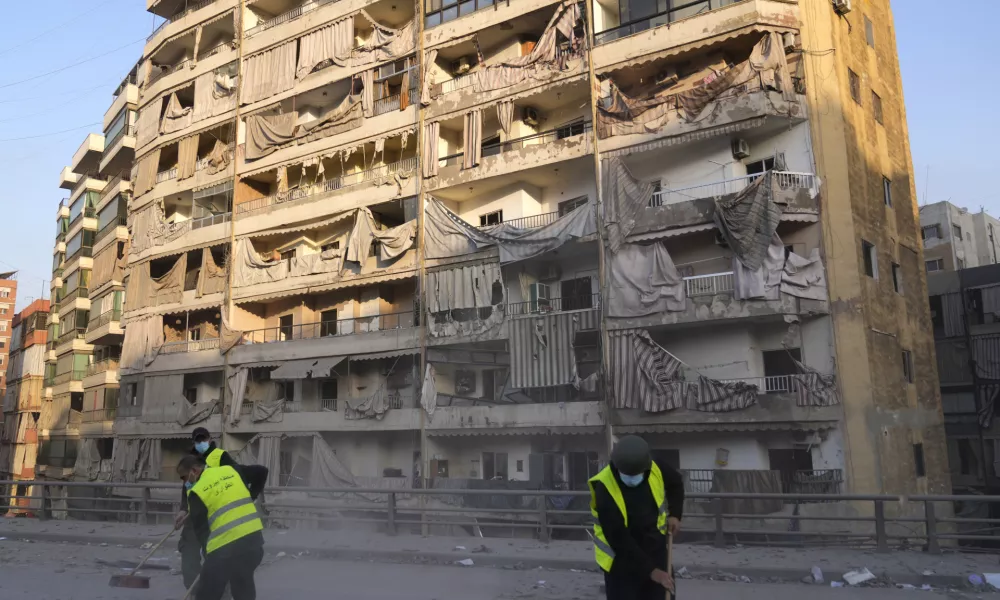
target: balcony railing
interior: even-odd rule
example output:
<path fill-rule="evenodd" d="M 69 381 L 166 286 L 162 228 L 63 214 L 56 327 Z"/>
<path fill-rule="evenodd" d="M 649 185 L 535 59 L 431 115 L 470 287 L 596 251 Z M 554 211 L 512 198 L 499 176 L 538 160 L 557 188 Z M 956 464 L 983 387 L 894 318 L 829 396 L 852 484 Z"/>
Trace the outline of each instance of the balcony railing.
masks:
<path fill-rule="evenodd" d="M 101 178 L 99 174 L 95 171 L 80 174 L 80 178 L 74 186 L 69 197 L 76 197 L 79 191 L 88 185 L 88 180 L 94 180 L 105 183 L 108 181 Z"/>
<path fill-rule="evenodd" d="M 397 393 L 391 392 L 385 394 L 387 407 L 391 409 L 402 409 L 402 397 Z M 348 403 L 344 408 L 344 418 L 351 420 L 365 418 L 365 414 L 351 408 Z"/>
<path fill-rule="evenodd" d="M 106 422 L 115 420 L 117 413 L 117 407 L 108 407 L 82 412 L 82 422 L 87 423 L 102 422 Z"/>
<path fill-rule="evenodd" d="M 322 184 L 275 194 L 239 204 L 236 211 L 237 218 L 244 217 L 275 205 L 293 202 L 321 194 L 361 184 L 366 182 L 379 180 L 398 173 L 415 172 L 418 160 L 414 157 L 362 171 L 345 175 L 329 180 Z"/>
<path fill-rule="evenodd" d="M 340 0 L 305 0 L 301 5 L 272 18 L 264 21 L 249 29 L 245 32 L 244 37 L 248 38 L 274 27 L 295 19 L 306 13 L 325 5 Z"/>
<path fill-rule="evenodd" d="M 115 231 L 119 227 L 127 227 L 127 217 L 123 216 L 119 216 L 114 218 L 99 231 L 95 237 L 95 243 L 101 240 L 108 235 L 111 231 Z"/>
<path fill-rule="evenodd" d="M 116 358 L 112 359 L 108 358 L 88 365 L 86 373 L 88 377 L 109 371 L 113 371 L 119 369 L 119 359 Z"/>
<path fill-rule="evenodd" d="M 533 301 L 512 303 L 508 305 L 509 315 L 541 314 L 598 308 L 600 304 L 600 294 L 585 294 L 557 298 L 543 299 Z"/>
<path fill-rule="evenodd" d="M 443 95 L 472 86 L 477 75 L 475 74 L 464 74 L 449 80 L 444 81 L 440 84 L 440 94 Z M 556 48 L 556 54 L 557 60 L 566 60 L 579 55 L 579 52 L 574 51 L 567 45 L 562 45 Z"/>
<path fill-rule="evenodd" d="M 68 303 L 72 302 L 78 298 L 88 298 L 89 294 L 88 288 L 81 287 L 77 287 L 76 289 L 68 293 L 61 301 L 62 302 Z"/>
<path fill-rule="evenodd" d="M 121 322 L 122 312 L 120 309 L 113 309 L 104 312 L 94 319 L 91 319 L 88 325 L 88 331 L 93 331 L 114 322 Z"/>
<path fill-rule="evenodd" d="M 702 296 L 709 296 L 724 293 L 732 293 L 735 289 L 735 285 L 734 272 L 730 272 L 684 277 L 686 295 L 689 297 Z"/>
<path fill-rule="evenodd" d="M 772 493 L 815 494 L 842 494 L 843 472 L 839 469 L 772 471 L 778 473 L 781 489 Z M 706 469 L 681 469 L 685 485 L 686 491 L 696 493 L 712 493 L 718 491 L 713 489 L 716 477 L 714 470 Z M 730 478 L 738 478 L 742 473 L 749 477 L 768 472 L 768 470 L 734 470 L 726 469 L 726 476 Z M 818 500 L 822 502 L 828 500 Z"/>
<path fill-rule="evenodd" d="M 86 376 L 86 369 L 74 369 L 72 371 L 60 374 L 56 374 L 52 379 L 52 385 L 55 386 L 65 384 L 71 381 L 82 381 Z"/>
<path fill-rule="evenodd" d="M 158 172 L 156 176 L 156 183 L 159 183 L 176 178 L 178 173 L 178 169 L 176 166 L 172 168 L 162 172 Z"/>
<path fill-rule="evenodd" d="M 653 193 L 649 203 L 649 207 L 658 207 L 670 204 L 704 198 L 719 197 L 740 192 L 763 174 L 759 173 L 740 177 L 712 182 L 683 188 L 666 189 Z M 817 185 L 817 178 L 814 174 L 779 171 L 771 171 L 775 178 L 774 185 L 783 189 L 814 189 Z"/>
<path fill-rule="evenodd" d="M 479 225 L 478 228 L 483 229 L 496 226 L 502 223 L 514 228 L 527 229 L 539 228 L 552 223 L 556 221 L 560 216 L 558 212 L 550 212 L 537 215 L 528 216 L 510 220 L 505 220 L 500 223 L 487 225 Z"/>
<path fill-rule="evenodd" d="M 581 122 L 575 124 L 506 141 L 488 144 L 482 147 L 482 154 L 483 158 L 522 149 L 534 145 L 544 145 L 564 139 L 581 135 L 591 130 L 591 122 Z M 439 158 L 439 166 L 462 165 L 464 153 L 459 153 Z"/>
<path fill-rule="evenodd" d="M 84 257 L 91 258 L 93 250 L 92 247 L 83 246 L 70 255 L 66 258 L 66 262 L 69 262 L 79 257 Z"/>
<path fill-rule="evenodd" d="M 208 338 L 203 340 L 191 341 L 186 341 L 168 342 L 163 344 L 160 350 L 161 353 L 168 354 L 194 352 L 205 350 L 218 350 L 220 347 L 220 340 L 217 338 Z"/>
<path fill-rule="evenodd" d="M 99 205 L 103 205 L 105 199 L 109 194 L 118 192 L 119 185 L 122 181 L 131 182 L 131 170 L 130 169 L 124 169 L 108 181 L 100 193 Z"/>
<path fill-rule="evenodd" d="M 216 0 L 201 0 L 201 1 L 190 3 L 186 9 L 163 21 L 147 38 L 147 42 L 153 39 L 168 23 L 172 23 L 177 21 L 191 13 L 210 5 Z"/>
<path fill-rule="evenodd" d="M 83 339 L 86 329 L 82 327 L 72 329 L 60 335 L 58 339 L 58 344 L 61 345 L 69 342 L 76 339 Z"/>
<path fill-rule="evenodd" d="M 194 230 L 222 223 L 230 222 L 232 219 L 232 213 L 225 213 L 194 219 L 192 219 L 191 225 L 191 229 Z"/>
<path fill-rule="evenodd" d="M 116 409 L 116 418 L 135 417 L 141 416 L 142 410 L 142 405 L 119 405 Z"/>
<path fill-rule="evenodd" d="M 395 94 L 375 101 L 373 110 L 375 116 L 394 111 L 400 111 L 400 104 L 401 94 Z M 419 100 L 419 91 L 415 88 L 409 90 L 409 105 L 415 105 Z"/>
<path fill-rule="evenodd" d="M 110 154 L 110 150 L 115 148 L 115 147 L 125 136 L 134 137 L 137 135 L 137 127 L 134 125 L 130 125 L 119 130 L 111 140 L 105 144 L 106 149 L 105 154 Z"/>
<path fill-rule="evenodd" d="M 618 26 L 595 34 L 594 39 L 594 45 L 598 46 L 682 19 L 691 17 L 702 12 L 705 12 L 740 2 L 741 0 L 697 0 L 679 5 L 654 15 L 629 21 Z"/>
<path fill-rule="evenodd" d="M 777 376 L 754 377 L 746 378 L 728 379 L 720 380 L 724 383 L 735 383 L 740 382 L 757 387 L 758 391 L 765 394 L 790 393 L 793 388 L 793 381 L 797 375 L 779 375 Z"/>
<path fill-rule="evenodd" d="M 255 344 L 292 341 L 351 335 L 389 330 L 407 329 L 414 327 L 414 312 L 393 313 L 320 322 L 293 325 L 285 327 L 280 326 L 248 331 L 244 332 L 242 344 Z"/>

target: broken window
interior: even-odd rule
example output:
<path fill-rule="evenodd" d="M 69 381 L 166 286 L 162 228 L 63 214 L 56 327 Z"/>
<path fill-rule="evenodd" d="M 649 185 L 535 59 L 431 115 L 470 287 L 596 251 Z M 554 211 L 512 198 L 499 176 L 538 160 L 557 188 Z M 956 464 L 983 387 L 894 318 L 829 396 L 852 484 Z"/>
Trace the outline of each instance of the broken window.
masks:
<path fill-rule="evenodd" d="M 875 121 L 880 124 L 883 124 L 883 120 L 884 118 L 882 101 L 880 96 L 873 91 L 872 93 L 873 113 Z"/>
<path fill-rule="evenodd" d="M 493 480 L 504 481 L 508 480 L 509 475 L 508 468 L 508 457 L 507 453 L 484 452 L 482 456 L 483 476 L 483 480 Z"/>
<path fill-rule="evenodd" d="M 926 472 L 923 448 L 922 443 L 913 444 L 914 466 L 916 477 L 922 477 L 926 476 Z"/>
<path fill-rule="evenodd" d="M 848 69 L 848 74 L 851 97 L 858 105 L 862 105 L 861 90 L 861 84 L 860 79 L 857 73 L 850 69 Z"/>
<path fill-rule="evenodd" d="M 873 22 L 866 16 L 864 16 L 864 23 L 865 29 L 866 41 L 869 47 L 875 48 L 875 42 L 873 28 Z"/>
<path fill-rule="evenodd" d="M 480 215 L 480 227 L 484 227 L 488 226 L 497 225 L 503 222 L 503 210 L 497 210 L 486 214 Z"/>
<path fill-rule="evenodd" d="M 475 371 L 469 370 L 457 370 L 455 376 L 455 393 L 458 395 L 470 396 L 475 393 L 476 387 L 476 375 Z"/>
<path fill-rule="evenodd" d="M 944 270 L 943 259 L 934 259 L 932 260 L 925 261 L 925 269 L 927 273 Z"/>
<path fill-rule="evenodd" d="M 562 310 L 567 311 L 593 308 L 593 297 L 591 281 L 591 277 L 583 277 L 560 282 Z"/>
<path fill-rule="evenodd" d="M 894 291 L 901 294 L 903 293 L 902 276 L 901 268 L 899 264 L 892 263 L 892 275 Z"/>
<path fill-rule="evenodd" d="M 337 330 L 338 312 L 336 309 L 323 311 L 321 313 L 321 336 L 326 336 L 335 335 L 339 332 Z"/>
<path fill-rule="evenodd" d="M 903 377 L 907 383 L 914 383 L 914 376 L 912 358 L 912 353 L 908 350 L 903 350 L 901 353 Z"/>
<path fill-rule="evenodd" d="M 279 339 L 282 341 L 291 341 L 293 334 L 293 315 L 285 315 L 280 317 L 279 318 Z"/>
<path fill-rule="evenodd" d="M 960 226 L 956 224 L 952 224 L 952 231 L 953 237 L 958 241 L 962 241 L 962 230 Z"/>
<path fill-rule="evenodd" d="M 877 260 L 877 251 L 874 245 L 862 239 L 862 246 L 864 266 L 866 275 L 874 279 L 878 279 Z"/>
<path fill-rule="evenodd" d="M 940 228 L 941 227 L 937 224 L 922 227 L 921 231 L 921 235 L 923 240 L 934 239 L 938 239 L 941 237 Z"/>

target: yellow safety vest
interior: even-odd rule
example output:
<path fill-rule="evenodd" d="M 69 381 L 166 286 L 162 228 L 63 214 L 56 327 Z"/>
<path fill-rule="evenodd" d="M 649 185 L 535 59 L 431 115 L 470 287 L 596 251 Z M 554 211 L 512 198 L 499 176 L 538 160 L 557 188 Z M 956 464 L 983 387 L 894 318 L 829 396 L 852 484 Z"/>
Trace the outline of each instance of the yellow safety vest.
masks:
<path fill-rule="evenodd" d="M 205 552 L 210 553 L 241 538 L 263 529 L 263 524 L 259 517 L 248 489 L 235 469 L 229 466 L 206 468 L 190 491 L 200 498 L 207 508 L 210 533 Z"/>
<path fill-rule="evenodd" d="M 217 467 L 221 466 L 221 459 L 225 451 L 219 448 L 214 448 L 207 454 L 205 458 L 205 462 L 208 467 Z"/>
<path fill-rule="evenodd" d="M 594 532 L 593 532 L 596 562 L 606 572 L 610 572 L 616 554 L 607 541 L 599 521 L 594 490 L 594 482 L 601 482 L 611 495 L 622 514 L 626 528 L 628 524 L 628 516 L 625 504 L 618 481 L 609 465 L 588 481 L 591 494 L 590 506 L 593 519 Z M 659 509 L 657 528 L 665 536 L 668 516 L 663 476 L 655 461 L 651 467 L 648 483 L 655 501 Z"/>

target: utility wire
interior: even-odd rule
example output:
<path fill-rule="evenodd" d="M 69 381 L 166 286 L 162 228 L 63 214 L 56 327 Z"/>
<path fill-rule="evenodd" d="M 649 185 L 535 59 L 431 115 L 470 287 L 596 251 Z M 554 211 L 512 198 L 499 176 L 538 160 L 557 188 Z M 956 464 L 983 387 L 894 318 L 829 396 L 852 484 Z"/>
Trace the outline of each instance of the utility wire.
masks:
<path fill-rule="evenodd" d="M 0 142 L 18 141 L 52 136 L 97 126 L 102 125 L 101 121 L 82 126 L 60 131 L 28 136 L 13 138 L 8 138 L 0 139 Z"/>
<path fill-rule="evenodd" d="M 51 71 L 33 76 L 28 78 L 0 85 L 0 89 L 4 89 L 52 75 L 92 61 L 114 53 L 134 45 L 141 42 L 145 42 L 146 38 L 144 37 L 128 43 L 124 45 L 106 52 Z"/>
<path fill-rule="evenodd" d="M 10 47 L 0 50 L 0 56 L 12 51 L 23 47 L 35 41 L 40 39 L 50 33 L 70 24 L 76 23 L 79 18 L 91 13 L 116 0 L 105 0 L 105 1 L 75 15 L 71 18 L 48 29 L 43 31 L 35 36 Z"/>
<path fill-rule="evenodd" d="M 37 112 L 26 114 L 4 119 L 0 119 L 0 123 L 5 123 L 15 121 L 20 121 L 24 119 L 40 115 L 47 114 L 53 109 L 69 105 L 86 96 L 87 96 L 100 89 L 108 89 L 112 84 L 103 84 L 83 91 L 73 96 L 58 104 L 49 106 L 44 109 Z"/>

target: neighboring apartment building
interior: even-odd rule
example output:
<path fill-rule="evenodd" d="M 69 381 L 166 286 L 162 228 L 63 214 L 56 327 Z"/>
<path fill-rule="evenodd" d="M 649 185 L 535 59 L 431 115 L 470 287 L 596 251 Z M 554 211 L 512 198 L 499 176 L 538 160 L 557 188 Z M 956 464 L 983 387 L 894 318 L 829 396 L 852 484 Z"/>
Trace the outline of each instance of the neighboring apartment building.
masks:
<path fill-rule="evenodd" d="M 939 271 L 952 271 L 1000 263 L 1000 222 L 982 210 L 978 213 L 972 213 L 947 201 L 921 206 L 919 212 L 924 251 L 925 268 L 928 273 Z"/>
<path fill-rule="evenodd" d="M 3 405 L 4 420 L 3 431 L 0 437 L 0 478 L 16 481 L 29 481 L 35 479 L 35 469 L 38 446 L 38 425 L 44 392 L 43 384 L 49 300 L 35 300 L 13 317 L 9 340 L 9 361 L 5 363 L 7 387 Z M 30 486 L 18 484 L 14 486 L 9 495 L 22 497 L 31 495 Z M 13 507 L 30 508 L 30 502 L 25 499 L 10 498 L 7 504 Z"/>
<path fill-rule="evenodd" d="M 995 494 L 1000 487 L 1000 421 L 994 417 L 1000 386 L 1000 265 L 994 264 L 955 271 L 936 272 L 928 274 L 928 290 L 934 333 L 952 483 L 956 493 L 970 492 Z"/>
<path fill-rule="evenodd" d="M 53 403 L 84 414 L 108 406 L 109 368 L 93 387 L 105 390 L 103 406 L 81 395 L 91 388 L 73 374 L 120 338 L 123 327 L 111 478 L 174 481 L 171 468 L 188 448 L 191 428 L 205 425 L 242 459 L 270 466 L 273 485 L 455 486 L 538 486 L 582 489 L 606 457 L 612 435 L 644 434 L 660 457 L 684 469 L 694 489 L 763 491 L 946 492 L 950 486 L 892 17 L 886 0 L 857 1 L 848 24 L 830 0 L 710 0 L 657 11 L 644 4 L 539 0 L 415 5 L 376 1 L 222 0 L 192 4 L 147 0 L 148 9 L 166 20 L 148 39 L 140 67 L 127 252 L 101 293 L 126 289 L 120 321 L 112 299 L 97 309 L 68 286 L 58 305 L 59 316 L 110 311 L 114 332 L 69 334 L 81 319 L 69 320 L 53 356 Z M 89 264 L 95 291 L 100 241 L 94 241 L 92 259 L 67 255 L 62 283 Z M 95 207 L 108 200 L 111 171 L 99 167 Z M 85 216 L 78 226 L 67 209 L 66 239 L 99 225 Z M 95 159 L 82 149 L 70 172 L 84 173 Z M 83 177 L 69 182 L 75 203 Z"/>
<path fill-rule="evenodd" d="M 0 395 L 5 394 L 7 385 L 7 378 L 5 374 L 9 363 L 12 323 L 16 304 L 17 292 L 17 272 L 0 273 Z"/>

